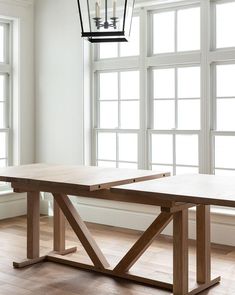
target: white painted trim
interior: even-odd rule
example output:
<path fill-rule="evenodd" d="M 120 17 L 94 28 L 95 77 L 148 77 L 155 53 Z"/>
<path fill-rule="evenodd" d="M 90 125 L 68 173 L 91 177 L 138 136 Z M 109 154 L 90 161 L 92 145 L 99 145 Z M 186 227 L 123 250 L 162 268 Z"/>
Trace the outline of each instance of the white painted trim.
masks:
<path fill-rule="evenodd" d="M 41 199 L 40 204 L 40 213 L 44 215 L 48 215 L 51 216 L 52 214 L 52 212 L 50 212 L 50 205 L 49 207 L 50 203 L 49 200 Z"/>
<path fill-rule="evenodd" d="M 0 220 L 7 219 L 5 218 L 10 218 L 25 215 L 26 213 L 26 195 L 25 193 L 21 194 L 17 194 L 12 192 L 13 191 L 7 191 L 9 192 L 4 192 L 0 193 Z"/>
<path fill-rule="evenodd" d="M 3 3 L 9 5 L 15 5 L 27 7 L 28 6 L 34 5 L 34 0 L 0 0 L 0 3 Z"/>
<path fill-rule="evenodd" d="M 146 67 L 157 66 L 157 67 L 164 66 L 184 65 L 199 64 L 201 61 L 201 56 L 200 52 L 194 51 L 196 52 L 191 51 L 193 52 L 182 53 L 164 54 L 162 54 L 154 55 L 150 57 L 146 57 Z"/>
<path fill-rule="evenodd" d="M 158 1 L 154 0 L 155 1 L 149 0 L 145 1 L 141 0 L 139 1 L 137 0 L 135 4 L 135 8 L 140 8 L 145 7 L 149 10 L 158 9 L 165 9 L 181 7 L 187 5 L 189 5 L 200 4 L 201 0 L 156 0 Z"/>
<path fill-rule="evenodd" d="M 130 204 L 122 202 L 118 202 L 81 197 L 71 197 L 72 200 L 76 208 L 81 216 L 85 221 L 99 224 L 108 225 L 116 227 L 125 228 L 141 231 L 145 230 L 153 221 L 160 212 L 159 207 L 135 204 Z M 211 214 L 212 242 L 225 245 L 235 246 L 235 214 L 234 210 L 224 209 L 214 207 Z M 42 200 L 41 209 L 41 214 L 46 214 L 53 215 L 52 207 L 53 203 L 52 198 L 47 192 Z M 195 239 L 196 233 L 195 214 L 195 210 L 194 208 L 190 210 L 189 219 L 189 238 Z M 163 234 L 172 235 L 172 225 L 170 225 L 164 230 Z"/>
<path fill-rule="evenodd" d="M 73 197 L 75 206 L 84 220 L 90 222 L 118 227 L 127 228 L 141 231 L 145 230 L 159 213 L 159 208 L 134 204 L 129 204 L 118 202 L 107 201 L 101 200 L 99 201 L 92 199 L 80 197 Z M 225 214 L 224 210 L 217 208 L 213 208 L 212 219 L 212 241 L 219 244 L 223 244 L 235 246 L 235 224 L 234 211 L 227 209 Z M 26 194 L 17 194 L 10 191 L 5 193 L 1 193 L 0 206 L 0 220 L 25 215 L 26 213 Z M 52 215 L 52 199 L 49 194 L 45 194 L 41 201 L 41 214 Z M 190 210 L 189 233 L 190 231 L 189 238 L 195 238 L 195 212 Z M 168 235 L 172 235 L 172 229 L 169 225 L 163 233 Z"/>
<path fill-rule="evenodd" d="M 229 61 L 227 62 L 234 61 L 235 59 L 235 48 L 227 48 L 225 49 L 218 49 L 209 53 L 209 63 L 216 62 L 220 62 Z"/>
<path fill-rule="evenodd" d="M 120 70 L 122 69 L 139 68 L 139 57 L 130 57 L 132 58 L 126 57 L 122 57 L 120 58 L 115 58 L 111 60 L 113 61 L 111 63 L 110 61 L 111 59 L 103 60 L 98 61 L 93 63 L 93 69 L 92 67 L 93 72 L 99 71 L 114 70 L 118 69 Z"/>
<path fill-rule="evenodd" d="M 92 94 L 91 83 L 92 75 L 90 70 L 92 57 L 91 58 L 92 50 L 90 44 L 87 43 L 89 42 L 83 41 L 83 71 L 84 75 L 83 80 L 83 107 L 84 111 L 83 128 L 83 164 L 86 165 L 91 165 L 91 161 L 92 161 L 91 157 L 92 147 L 91 149 L 92 133 L 92 120 L 91 107 L 92 101 L 90 98 Z"/>
<path fill-rule="evenodd" d="M 118 227 L 126 228 L 143 231 L 150 225 L 159 213 L 159 208 L 148 206 L 146 206 L 123 204 L 111 202 L 108 202 L 109 204 L 105 206 L 99 205 L 97 201 L 92 204 L 80 199 L 74 204 L 81 216 L 85 221 Z M 235 223 L 234 214 L 229 215 L 221 212 L 223 211 L 214 211 L 211 216 L 212 222 L 211 224 L 212 230 L 211 238 L 213 243 L 219 244 L 235 246 Z M 189 226 L 189 238 L 195 239 L 196 234 L 195 213 L 194 211 L 190 211 Z M 163 234 L 172 235 L 172 226 L 171 224 L 164 230 Z"/>

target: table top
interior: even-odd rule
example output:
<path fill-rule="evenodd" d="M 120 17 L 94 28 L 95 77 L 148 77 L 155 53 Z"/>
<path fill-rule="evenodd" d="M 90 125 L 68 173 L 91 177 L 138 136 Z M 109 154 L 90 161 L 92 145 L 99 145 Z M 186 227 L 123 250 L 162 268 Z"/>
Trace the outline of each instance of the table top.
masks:
<path fill-rule="evenodd" d="M 86 190 L 91 191 L 107 188 L 122 184 L 154 179 L 169 175 L 166 171 L 159 172 L 146 170 L 123 169 L 111 168 L 105 168 L 89 166 L 70 166 L 64 165 L 42 164 L 32 164 L 29 165 L 10 167 L 0 169 L 0 181 L 9 182 L 18 182 L 30 185 L 35 185 L 39 186 L 41 184 L 51 186 L 62 185 L 69 188 Z"/>
<path fill-rule="evenodd" d="M 231 176 L 221 176 L 197 174 L 191 174 L 189 175 L 184 175 L 161 178 L 157 180 L 153 180 L 137 183 L 129 184 L 111 188 L 111 192 L 114 193 L 129 195 L 133 195 L 133 198 L 142 196 L 148 204 L 148 198 L 151 203 L 155 199 L 179 202 L 185 202 L 195 204 L 202 204 L 235 207 L 235 177 Z"/>

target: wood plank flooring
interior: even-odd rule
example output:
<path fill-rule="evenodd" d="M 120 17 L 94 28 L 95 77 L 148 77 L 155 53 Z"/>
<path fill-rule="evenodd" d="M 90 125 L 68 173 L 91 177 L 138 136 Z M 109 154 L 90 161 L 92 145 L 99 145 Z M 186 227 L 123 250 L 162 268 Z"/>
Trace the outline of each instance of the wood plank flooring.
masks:
<path fill-rule="evenodd" d="M 12 268 L 12 260 L 20 260 L 26 257 L 26 217 L 16 218 L 0 221 L 0 295 L 32 295 L 76 295 L 163 295 L 171 293 L 157 289 L 132 283 L 122 280 L 115 280 L 111 278 L 49 262 L 36 265 L 21 270 Z M 154 242 L 150 248 L 132 268 L 132 272 L 139 275 L 144 274 L 151 278 L 161 279 L 172 283 L 172 241 L 170 237 L 162 237 Z M 89 224 L 89 228 L 94 236 L 96 241 L 103 251 L 111 265 L 114 266 L 129 249 L 140 236 L 140 232 L 99 225 Z M 211 295 L 231 295 L 235 294 L 235 248 L 215 245 L 212 246 L 212 275 L 222 275 L 222 280 L 221 284 L 208 291 L 201 293 Z M 46 217 L 40 217 L 41 229 L 41 254 L 45 254 L 52 250 L 53 244 L 52 218 Z M 82 262 L 90 262 L 84 250 L 73 232 L 67 224 L 67 247 L 79 246 L 77 254 L 68 254 L 69 258 L 74 257 Z M 190 255 L 189 259 L 190 279 L 189 285 L 192 286 L 195 279 L 196 251 L 193 240 L 190 244 Z"/>

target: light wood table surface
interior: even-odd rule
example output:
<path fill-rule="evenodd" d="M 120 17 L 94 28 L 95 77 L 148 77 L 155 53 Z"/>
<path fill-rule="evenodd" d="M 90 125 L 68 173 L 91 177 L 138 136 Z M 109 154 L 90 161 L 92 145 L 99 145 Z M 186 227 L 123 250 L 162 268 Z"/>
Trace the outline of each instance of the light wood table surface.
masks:
<path fill-rule="evenodd" d="M 148 203 L 172 202 L 172 207 L 162 208 L 162 212 L 173 212 L 173 217 L 174 261 L 174 269 L 173 284 L 174 294 L 182 295 L 183 294 L 195 294 L 216 284 L 220 281 L 220 277 L 211 280 L 211 263 L 210 238 L 211 234 L 210 229 L 210 205 L 224 206 L 231 207 L 235 207 L 235 177 L 229 176 L 221 176 L 196 174 L 194 175 L 187 175 L 168 177 L 160 179 L 156 181 L 152 180 L 133 184 L 129 184 L 111 188 L 111 192 L 115 194 L 127 196 L 128 199 L 146 199 Z M 187 212 L 190 205 L 196 205 L 197 241 L 197 279 L 198 287 L 190 292 L 188 289 L 188 247 L 187 243 L 188 237 L 188 229 L 183 220 L 186 219 Z M 182 208 L 186 206 L 182 211 L 175 212 L 178 206 Z M 177 229 L 179 222 L 182 225 L 181 230 Z"/>
<path fill-rule="evenodd" d="M 134 246 L 134 253 L 127 253 L 121 261 L 114 268 L 110 267 L 106 258 L 99 247 L 68 196 L 69 195 L 88 197 L 133 203 L 146 204 L 146 198 L 129 198 L 125 194 L 111 193 L 110 190 L 111 186 L 132 183 L 165 177 L 171 175 L 166 172 L 158 172 L 143 170 L 135 170 L 108 168 L 89 167 L 81 166 L 70 166 L 39 164 L 21 166 L 0 169 L 0 181 L 10 182 L 15 192 L 27 192 L 27 258 L 20 262 L 13 262 L 14 267 L 20 268 L 44 261 L 49 261 L 69 265 L 75 267 L 97 272 L 107 275 L 126 279 L 163 288 L 172 291 L 174 285 L 163 282 L 138 276 L 129 271 L 130 268 L 147 249 L 155 237 L 159 235 L 160 233 L 172 219 L 172 214 L 168 212 L 163 212 L 144 233 Z M 40 256 L 40 229 L 39 225 L 40 209 L 40 192 L 48 192 L 52 194 L 54 198 L 54 248 L 52 252 L 45 256 Z M 66 257 L 65 255 L 76 251 L 76 248 L 66 249 L 65 244 L 65 217 L 75 233 L 86 251 L 93 264 L 93 265 L 84 264 Z M 160 202 L 148 203 L 166 208 L 174 208 L 174 202 L 161 200 Z M 187 216 L 183 213 L 183 217 L 175 227 L 180 230 L 187 224 Z"/>
<path fill-rule="evenodd" d="M 148 200 L 157 202 L 163 200 L 170 202 L 183 202 L 196 204 L 213 205 L 232 207 L 235 207 L 235 177 L 231 176 L 222 176 L 199 174 L 190 174 L 186 175 L 182 175 L 169 177 L 160 180 L 156 182 L 151 180 L 144 182 L 134 184 L 122 185 L 117 188 L 112 188 L 112 192 L 121 193 L 128 195 L 136 195 L 145 197 L 148 196 Z"/>

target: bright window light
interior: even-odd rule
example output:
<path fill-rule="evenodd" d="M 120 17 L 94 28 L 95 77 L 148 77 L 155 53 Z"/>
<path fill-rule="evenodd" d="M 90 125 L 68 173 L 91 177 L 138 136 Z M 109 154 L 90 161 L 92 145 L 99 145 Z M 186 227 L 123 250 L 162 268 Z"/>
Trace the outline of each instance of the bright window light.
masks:
<path fill-rule="evenodd" d="M 114 133 L 104 133 L 102 132 L 98 134 L 98 159 L 103 160 L 116 160 L 116 134 Z"/>
<path fill-rule="evenodd" d="M 119 159 L 120 161 L 124 161 L 137 162 L 138 160 L 138 138 L 136 134 L 128 134 L 124 133 L 126 134 L 119 134 Z"/>
<path fill-rule="evenodd" d="M 178 98 L 199 98 L 201 89 L 200 86 L 200 67 L 184 67 L 178 69 Z"/>
<path fill-rule="evenodd" d="M 234 155 L 235 145 L 235 137 L 231 136 L 216 136 L 215 139 L 215 167 L 218 168 L 235 168 L 235 159 Z"/>
<path fill-rule="evenodd" d="M 233 29 L 235 26 L 235 16 L 234 18 L 235 12 L 235 3 L 233 2 L 230 2 L 226 3 L 218 3 L 216 6 L 216 47 L 218 48 L 233 47 L 235 46 L 235 34 L 233 33 Z"/>
<path fill-rule="evenodd" d="M 158 13 L 154 14 L 153 19 L 153 30 L 154 34 L 153 41 L 153 50 L 154 54 L 166 53 L 170 53 L 175 51 L 175 12 L 171 11 L 170 12 L 166 12 Z"/>
<path fill-rule="evenodd" d="M 115 71 L 114 73 L 110 72 L 112 73 L 101 73 L 100 76 L 100 99 L 103 100 L 117 100 L 118 98 L 118 75 Z"/>
<path fill-rule="evenodd" d="M 173 139 L 172 135 L 168 135 L 164 134 L 163 135 L 153 134 L 152 137 L 152 163 L 159 164 L 172 164 L 173 162 Z"/>
<path fill-rule="evenodd" d="M 179 165 L 198 165 L 198 136 L 196 135 L 177 135 L 176 138 L 176 164 Z"/>
<path fill-rule="evenodd" d="M 177 20 L 177 51 L 188 51 L 199 50 L 200 48 L 200 9 L 198 6 L 197 8 L 193 8 L 180 10 L 178 11 Z"/>
<path fill-rule="evenodd" d="M 154 70 L 154 97 L 155 99 L 160 98 L 158 99 L 165 98 L 175 98 L 175 73 L 174 69 L 170 68 L 171 69 L 158 69 Z"/>

